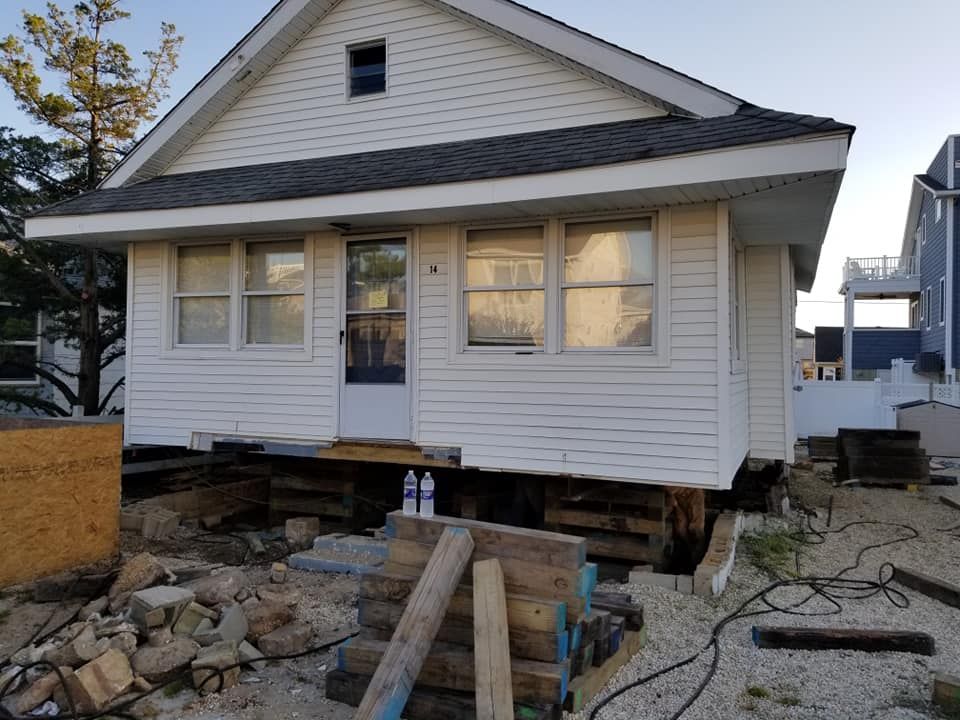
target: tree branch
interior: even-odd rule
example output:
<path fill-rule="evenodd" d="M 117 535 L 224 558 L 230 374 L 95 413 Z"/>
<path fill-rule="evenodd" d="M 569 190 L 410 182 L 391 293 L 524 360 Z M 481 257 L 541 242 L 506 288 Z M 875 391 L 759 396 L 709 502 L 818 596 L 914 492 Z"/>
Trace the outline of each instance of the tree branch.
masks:
<path fill-rule="evenodd" d="M 22 405 L 33 410 L 41 409 L 48 415 L 53 416 L 70 417 L 72 413 L 67 411 L 55 403 L 34 395 L 26 394 L 21 391 L 0 388 L 0 402 Z"/>
<path fill-rule="evenodd" d="M 102 356 L 100 362 L 99 366 L 101 370 L 105 369 L 113 362 L 124 357 L 126 353 L 124 349 L 115 351 L 112 353 Z"/>
<path fill-rule="evenodd" d="M 71 406 L 80 404 L 77 396 L 66 382 L 53 373 L 43 368 L 36 365 L 20 364 L 10 361 L 13 364 L 30 369 L 37 375 L 47 381 L 59 390 L 64 396 Z"/>
<path fill-rule="evenodd" d="M 41 272 L 63 298 L 72 302 L 79 302 L 79 298 L 68 288 L 58 276 L 47 268 L 40 257 L 25 239 L 23 235 L 13 227 L 5 213 L 0 213 L 0 220 L 7 232 L 25 255 L 29 258 L 33 266 Z"/>
<path fill-rule="evenodd" d="M 115 392 L 120 386 L 125 384 L 125 377 L 120 377 L 110 389 L 102 400 L 98 409 L 98 414 L 103 414 L 104 411 L 109 401 Z"/>

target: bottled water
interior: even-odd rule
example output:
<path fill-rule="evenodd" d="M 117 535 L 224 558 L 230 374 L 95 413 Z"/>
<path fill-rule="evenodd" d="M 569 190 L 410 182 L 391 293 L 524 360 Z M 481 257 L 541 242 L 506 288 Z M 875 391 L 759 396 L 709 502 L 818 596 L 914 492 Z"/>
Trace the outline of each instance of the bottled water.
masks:
<path fill-rule="evenodd" d="M 404 480 L 403 505 L 403 515 L 416 515 L 417 511 L 417 478 L 413 471 L 409 470 Z"/>
<path fill-rule="evenodd" d="M 434 494 L 435 484 L 431 474 L 427 471 L 422 480 L 420 486 L 420 516 L 429 518 L 434 516 Z"/>

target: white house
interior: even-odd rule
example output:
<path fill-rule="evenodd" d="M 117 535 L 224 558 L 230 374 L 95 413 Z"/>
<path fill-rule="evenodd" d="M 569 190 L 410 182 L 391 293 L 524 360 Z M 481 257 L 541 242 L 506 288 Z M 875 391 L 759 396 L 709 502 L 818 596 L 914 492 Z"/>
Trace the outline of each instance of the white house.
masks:
<path fill-rule="evenodd" d="M 282 0 L 139 144 L 97 191 L 47 209 L 27 222 L 28 235 L 126 251 L 129 262 L 126 442 L 202 447 L 218 440 L 283 444 L 301 450 L 350 441 L 385 441 L 460 454 L 462 466 L 726 489 L 746 456 L 793 461 L 792 380 L 795 291 L 810 289 L 854 128 L 828 119 L 767 110 L 507 0 Z"/>

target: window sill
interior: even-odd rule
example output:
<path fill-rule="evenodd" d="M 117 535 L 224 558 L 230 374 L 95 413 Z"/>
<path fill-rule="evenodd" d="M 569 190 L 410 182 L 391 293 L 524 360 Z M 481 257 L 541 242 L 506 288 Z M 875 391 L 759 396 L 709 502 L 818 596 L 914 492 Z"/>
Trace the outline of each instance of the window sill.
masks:
<path fill-rule="evenodd" d="M 239 349 L 174 347 L 161 351 L 160 357 L 164 359 L 177 360 L 212 360 L 259 361 L 308 362 L 313 361 L 313 351 L 308 348 L 299 348 L 279 347 L 275 348 L 255 347 L 244 347 Z"/>
<path fill-rule="evenodd" d="M 388 98 L 388 91 L 382 91 L 384 92 L 366 94 L 357 96 L 347 96 L 347 103 L 359 103 Z"/>
<path fill-rule="evenodd" d="M 558 353 L 546 353 L 542 349 L 533 351 L 499 350 L 479 350 L 474 349 L 455 351 L 449 354 L 449 363 L 456 367 L 497 368 L 574 368 L 584 367 L 657 368 L 670 368 L 670 357 L 665 353 L 657 353 L 654 349 L 639 350 L 627 348 L 606 350 L 587 349 L 562 351 Z"/>

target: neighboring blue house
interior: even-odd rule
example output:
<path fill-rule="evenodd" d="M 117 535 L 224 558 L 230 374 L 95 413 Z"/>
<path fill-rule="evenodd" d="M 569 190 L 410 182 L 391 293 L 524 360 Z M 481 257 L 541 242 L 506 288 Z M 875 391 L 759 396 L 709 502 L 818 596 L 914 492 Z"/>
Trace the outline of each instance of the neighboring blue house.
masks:
<path fill-rule="evenodd" d="M 872 379 L 889 370 L 891 360 L 899 358 L 915 362 L 914 372 L 933 382 L 953 382 L 957 377 L 960 355 L 956 346 L 960 321 L 957 311 L 958 275 L 960 220 L 957 205 L 960 194 L 960 135 L 950 135 L 938 151 L 926 173 L 913 177 L 911 197 L 900 257 L 847 258 L 841 291 L 846 297 L 844 356 L 846 365 L 854 370 L 846 376 L 851 379 Z M 856 328 L 853 301 L 862 299 L 909 300 L 909 328 Z"/>

